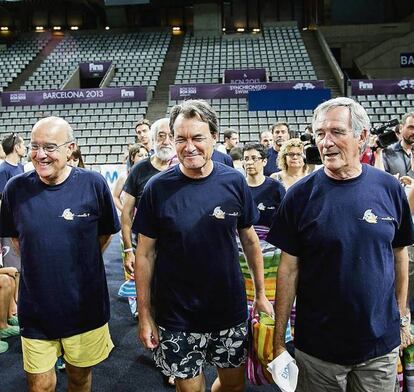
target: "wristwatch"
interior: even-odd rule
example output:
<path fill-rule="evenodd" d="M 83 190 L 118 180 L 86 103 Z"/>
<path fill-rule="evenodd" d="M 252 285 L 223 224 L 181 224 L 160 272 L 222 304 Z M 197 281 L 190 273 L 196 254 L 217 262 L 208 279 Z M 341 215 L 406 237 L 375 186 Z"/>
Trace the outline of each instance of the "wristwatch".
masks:
<path fill-rule="evenodd" d="M 410 321 L 410 319 L 409 315 L 404 315 L 406 316 L 401 316 L 400 319 L 400 325 L 401 327 L 405 327 L 409 325 Z"/>

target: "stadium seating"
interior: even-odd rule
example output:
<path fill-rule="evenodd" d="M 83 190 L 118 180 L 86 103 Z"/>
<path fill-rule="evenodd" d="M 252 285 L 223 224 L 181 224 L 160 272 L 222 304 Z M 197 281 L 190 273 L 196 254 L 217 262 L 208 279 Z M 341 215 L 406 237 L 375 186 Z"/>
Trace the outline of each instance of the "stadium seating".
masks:
<path fill-rule="evenodd" d="M 230 38 L 194 37 L 186 35 L 176 79 L 176 83 L 220 83 L 225 69 L 238 68 L 265 67 L 272 81 L 298 80 L 314 80 L 316 76 L 301 39 L 299 30 L 294 26 L 264 27 L 262 35 L 236 35 Z M 44 89 L 59 88 L 75 69 L 79 62 L 112 60 L 117 69 L 110 86 L 139 85 L 148 85 L 154 90 L 171 40 L 167 32 L 138 33 L 73 33 L 64 38 L 27 82 L 23 89 Z M 18 132 L 28 142 L 32 125 L 40 118 L 47 115 L 56 115 L 67 119 L 74 129 L 76 138 L 88 165 L 111 163 L 121 163 L 126 146 L 134 141 L 134 122 L 147 115 L 148 102 L 125 102 L 121 103 L 98 103 L 62 105 L 13 107 L 0 107 L 0 138 L 12 132 Z M 207 100 L 218 113 L 220 129 L 231 127 L 239 129 L 241 142 L 258 141 L 259 133 L 277 121 L 288 122 L 293 135 L 304 131 L 305 126 L 311 122 L 312 110 L 260 111 L 249 111 L 246 97 Z M 0 81 L 2 88 L 20 73 L 50 39 L 50 34 L 28 35 L 0 54 L 0 61 L 3 66 L 0 70 Z M 414 110 L 414 94 L 370 95 L 353 97 L 366 108 L 374 126 L 402 116 L 405 112 Z M 170 100 L 168 111 L 178 102 Z"/>
<path fill-rule="evenodd" d="M 40 33 L 38 34 L 22 34 L 19 40 L 12 45 L 0 51 L 0 91 L 3 91 L 24 69 L 37 55 L 45 46 L 50 39 L 51 35 L 50 33 Z"/>
<path fill-rule="evenodd" d="M 122 102 L 120 103 L 101 103 L 53 105 L 46 106 L 0 107 L 0 140 L 6 135 L 15 132 L 22 136 L 26 143 L 30 138 L 30 131 L 36 121 L 44 116 L 53 115 L 62 117 L 68 121 L 74 129 L 75 138 L 81 149 L 86 164 L 90 165 L 110 163 L 121 163 L 128 145 L 134 142 L 135 134 L 133 124 L 140 118 L 145 117 L 148 102 Z"/>
<path fill-rule="evenodd" d="M 76 69 L 79 62 L 100 61 L 112 61 L 116 68 L 115 75 L 109 86 L 137 86 L 142 85 L 149 86 L 149 90 L 155 89 L 170 41 L 170 35 L 165 32 L 157 32 L 145 33 L 141 32 L 127 33 L 106 33 L 73 33 L 65 37 L 48 57 L 26 82 L 22 89 L 32 90 L 47 89 L 59 89 Z"/>
<path fill-rule="evenodd" d="M 274 26 L 263 28 L 263 35 L 240 35 L 217 37 L 194 37 L 189 34 L 186 35 L 175 82 L 176 84 L 199 83 L 221 83 L 224 72 L 227 69 L 266 68 L 270 81 L 299 80 L 316 80 L 316 75 L 307 52 L 299 31 L 296 26 Z"/>
<path fill-rule="evenodd" d="M 369 116 L 373 126 L 381 125 L 395 118 L 400 119 L 405 113 L 414 111 L 414 94 L 380 94 L 376 95 L 364 95 L 352 96 L 352 98 L 358 101 L 366 110 Z"/>

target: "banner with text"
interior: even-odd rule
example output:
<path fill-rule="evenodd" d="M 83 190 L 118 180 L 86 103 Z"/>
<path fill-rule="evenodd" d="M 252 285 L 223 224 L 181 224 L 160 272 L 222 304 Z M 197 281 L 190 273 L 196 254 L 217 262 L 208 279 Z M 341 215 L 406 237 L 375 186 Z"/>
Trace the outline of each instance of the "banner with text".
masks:
<path fill-rule="evenodd" d="M 79 65 L 80 73 L 81 77 L 89 79 L 90 78 L 103 78 L 110 67 L 112 63 L 111 61 L 94 61 L 96 62 L 79 63 Z"/>
<path fill-rule="evenodd" d="M 412 79 L 399 79 L 395 80 L 391 79 L 376 79 L 371 80 L 367 79 L 361 80 L 351 80 L 352 95 L 363 95 L 386 94 L 406 94 L 414 92 L 414 78 Z"/>
<path fill-rule="evenodd" d="M 414 67 L 414 53 L 401 53 L 400 56 L 400 67 L 405 68 L 410 67 Z"/>
<path fill-rule="evenodd" d="M 16 106 L 39 105 L 65 104 L 82 103 L 116 102 L 131 101 L 147 101 L 147 87 L 143 86 L 135 86 L 133 87 L 109 88 L 75 89 L 61 90 L 24 91 L 3 92 L 1 96 L 2 106 Z"/>
<path fill-rule="evenodd" d="M 197 99 L 234 98 L 247 98 L 249 91 L 277 90 L 278 89 L 305 90 L 311 90 L 324 87 L 324 82 L 320 80 L 314 80 L 312 81 L 273 82 L 265 83 L 230 84 L 206 84 L 170 85 L 170 99 L 174 100 Z"/>
<path fill-rule="evenodd" d="M 263 69 L 249 69 L 235 70 L 237 69 L 229 70 L 224 70 L 224 83 L 239 84 L 243 84 L 260 83 L 267 82 L 266 73 L 266 69 L 262 68 Z"/>

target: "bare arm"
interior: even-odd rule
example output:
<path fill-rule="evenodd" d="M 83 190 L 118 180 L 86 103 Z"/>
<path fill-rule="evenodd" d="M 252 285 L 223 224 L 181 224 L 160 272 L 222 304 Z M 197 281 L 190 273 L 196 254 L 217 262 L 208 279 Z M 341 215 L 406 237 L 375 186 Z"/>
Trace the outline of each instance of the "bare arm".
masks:
<path fill-rule="evenodd" d="M 20 255 L 20 249 L 19 242 L 18 238 L 12 238 L 12 242 L 17 254 Z"/>
<path fill-rule="evenodd" d="M 132 222 L 135 205 L 136 198 L 125 191 L 125 197 L 121 217 L 122 236 L 124 244 L 124 249 L 132 249 Z M 124 262 L 124 266 L 131 274 L 134 270 L 135 258 L 133 253 L 134 252 L 130 251 L 125 253 Z"/>
<path fill-rule="evenodd" d="M 408 299 L 409 261 L 408 252 L 407 247 L 403 247 L 394 249 L 395 271 L 395 283 L 396 297 L 399 309 L 400 315 L 402 316 L 409 315 L 409 310 L 407 305 Z M 401 327 L 401 349 L 405 348 L 410 345 L 413 341 L 410 331 L 410 324 L 406 327 Z"/>
<path fill-rule="evenodd" d="M 274 357 L 276 357 L 286 350 L 285 345 L 285 337 L 286 329 L 292 307 L 296 294 L 298 274 L 299 274 L 298 262 L 298 258 L 282 251 L 280 263 L 279 265 L 276 289 L 275 312 L 275 326 L 273 348 L 274 346 Z"/>
<path fill-rule="evenodd" d="M 112 194 L 116 208 L 122 213 L 123 205 L 120 197 L 123 190 L 123 188 L 126 179 L 124 175 L 121 175 L 118 179 L 116 183 L 112 192 Z"/>
<path fill-rule="evenodd" d="M 414 214 L 414 188 L 412 189 L 411 189 L 408 195 L 408 201 L 410 208 L 411 214 Z"/>
<path fill-rule="evenodd" d="M 103 235 L 99 236 L 99 241 L 102 254 L 106 249 L 108 246 L 110 242 L 111 237 L 113 237 L 109 234 L 105 235 Z"/>
<path fill-rule="evenodd" d="M 139 247 L 137 248 L 135 266 L 135 279 L 136 289 L 138 294 L 137 299 L 138 311 L 139 317 L 138 336 L 140 340 L 146 348 L 151 349 L 157 347 L 159 343 L 157 327 L 153 319 L 151 312 L 151 284 L 155 261 L 155 248 L 156 240 L 140 234 L 139 237 Z"/>
<path fill-rule="evenodd" d="M 374 167 L 383 171 L 385 171 L 384 163 L 383 158 L 383 153 L 381 148 L 376 148 L 378 149 L 374 152 L 373 152 L 375 160 L 374 165 Z"/>
<path fill-rule="evenodd" d="M 247 261 L 254 285 L 255 291 L 254 311 L 256 315 L 261 311 L 269 314 L 273 314 L 272 306 L 265 295 L 264 279 L 263 258 L 258 237 L 252 225 L 251 227 L 238 230 L 244 253 Z"/>

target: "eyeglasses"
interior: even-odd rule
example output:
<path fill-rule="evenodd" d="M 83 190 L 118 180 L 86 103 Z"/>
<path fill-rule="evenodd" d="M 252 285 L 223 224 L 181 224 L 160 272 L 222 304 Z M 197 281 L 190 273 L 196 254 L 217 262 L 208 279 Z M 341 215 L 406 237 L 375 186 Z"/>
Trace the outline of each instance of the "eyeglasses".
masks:
<path fill-rule="evenodd" d="M 303 154 L 301 153 L 296 153 L 290 152 L 285 155 L 291 157 L 289 158 L 299 157 L 303 157 Z"/>
<path fill-rule="evenodd" d="M 28 146 L 31 151 L 38 152 L 41 148 L 46 153 L 52 153 L 56 151 L 61 147 L 69 143 L 71 143 L 74 141 L 67 141 L 67 142 L 57 145 L 53 143 L 45 144 L 44 145 L 40 145 L 36 143 L 30 143 L 29 146 Z"/>
<path fill-rule="evenodd" d="M 262 157 L 254 156 L 250 157 L 246 157 L 242 160 L 247 163 L 250 161 L 255 162 L 256 162 L 263 159 Z"/>

